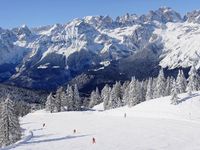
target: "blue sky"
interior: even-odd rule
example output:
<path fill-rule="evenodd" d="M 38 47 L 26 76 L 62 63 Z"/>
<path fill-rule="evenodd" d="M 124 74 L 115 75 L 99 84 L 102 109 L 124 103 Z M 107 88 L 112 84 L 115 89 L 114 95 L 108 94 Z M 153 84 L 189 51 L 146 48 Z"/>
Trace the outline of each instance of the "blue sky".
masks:
<path fill-rule="evenodd" d="M 157 9 L 162 6 L 169 6 L 183 15 L 187 12 L 192 10 L 199 9 L 200 5 L 200 0 L 0 0 L 0 27 L 6 28 L 10 28 L 19 26 L 25 24 L 32 27 L 51 24 L 58 23 L 65 23 L 75 18 L 81 18 L 85 16 L 92 15 L 108 15 L 114 18 L 119 15 L 122 15 L 128 12 L 129 13 L 144 14 L 148 12 L 149 10 L 153 10 Z"/>

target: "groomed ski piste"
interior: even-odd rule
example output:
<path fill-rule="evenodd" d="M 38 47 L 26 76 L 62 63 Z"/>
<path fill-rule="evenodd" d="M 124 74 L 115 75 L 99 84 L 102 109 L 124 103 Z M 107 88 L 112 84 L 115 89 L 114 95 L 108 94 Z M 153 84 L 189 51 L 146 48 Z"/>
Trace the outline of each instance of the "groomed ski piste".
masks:
<path fill-rule="evenodd" d="M 0 149 L 1 150 L 6 150 L 10 149 L 15 150 L 200 150 L 200 92 L 193 92 L 192 96 L 188 96 L 187 93 L 178 95 L 180 99 L 178 105 L 172 105 L 170 101 L 171 96 L 146 101 L 133 107 L 123 107 L 106 111 L 102 111 L 103 104 L 94 107 L 94 111 L 74 112 L 49 113 L 44 110 L 37 111 L 29 114 L 21 119 L 21 125 L 25 132 L 23 139 L 17 143 L 8 147 Z M 96 140 L 96 144 L 91 143 L 93 138 Z M 72 132 L 76 128 L 76 133 Z M 126 117 L 123 116 L 126 112 Z M 45 122 L 45 127 L 42 126 Z"/>

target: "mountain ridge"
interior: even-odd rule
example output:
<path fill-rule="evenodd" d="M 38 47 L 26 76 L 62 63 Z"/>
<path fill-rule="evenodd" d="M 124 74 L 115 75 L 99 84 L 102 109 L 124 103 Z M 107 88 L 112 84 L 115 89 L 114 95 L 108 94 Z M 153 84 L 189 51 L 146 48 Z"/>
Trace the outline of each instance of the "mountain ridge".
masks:
<path fill-rule="evenodd" d="M 200 33 L 200 23 L 199 21 L 200 11 L 195 11 L 188 13 L 182 17 L 180 14 L 168 7 L 162 7 L 145 15 L 125 14 L 127 15 L 117 17 L 115 20 L 108 16 L 87 16 L 81 19 L 75 19 L 65 24 L 57 24 L 30 29 L 25 25 L 18 28 L 14 28 L 10 30 L 0 28 L 0 53 L 2 54 L 0 58 L 0 80 L 10 84 L 18 85 L 24 87 L 40 89 L 51 89 L 67 83 L 78 75 L 92 70 L 95 71 L 104 69 L 108 67 L 101 64 L 106 61 L 111 63 L 116 61 L 123 62 L 115 67 L 123 72 L 118 72 L 119 75 L 128 72 L 122 68 L 131 69 L 125 66 L 137 65 L 139 67 L 147 65 L 153 67 L 149 69 L 160 67 L 171 69 L 181 68 L 187 68 L 194 64 L 199 68 L 200 66 L 199 60 L 200 54 L 198 40 Z M 135 75 L 135 71 L 133 71 L 127 76 Z"/>

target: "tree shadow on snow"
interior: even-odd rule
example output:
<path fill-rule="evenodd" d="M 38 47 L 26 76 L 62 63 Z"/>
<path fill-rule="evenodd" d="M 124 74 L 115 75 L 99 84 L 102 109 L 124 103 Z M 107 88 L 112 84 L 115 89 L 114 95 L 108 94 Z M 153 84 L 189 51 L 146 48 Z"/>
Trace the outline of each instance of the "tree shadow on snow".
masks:
<path fill-rule="evenodd" d="M 30 141 L 23 144 L 27 144 L 40 143 L 48 142 L 52 142 L 56 141 L 67 140 L 77 138 L 85 137 L 86 136 L 91 136 L 89 135 L 80 135 L 78 136 L 66 136 L 57 138 L 43 139 L 44 140 Z"/>
<path fill-rule="evenodd" d="M 34 122 L 24 122 L 26 123 L 21 123 L 21 125 L 33 124 L 32 123 Z"/>
<path fill-rule="evenodd" d="M 45 129 L 43 128 L 40 128 L 32 130 L 33 131 L 39 131 Z"/>
<path fill-rule="evenodd" d="M 194 94 L 193 94 L 189 96 L 189 95 L 186 97 L 179 100 L 178 103 L 181 103 L 190 99 L 194 97 L 196 97 L 200 95 L 196 93 Z"/>
<path fill-rule="evenodd" d="M 51 136 L 55 134 L 45 134 L 43 135 L 35 135 L 31 138 L 33 139 L 42 138 L 42 137 Z"/>

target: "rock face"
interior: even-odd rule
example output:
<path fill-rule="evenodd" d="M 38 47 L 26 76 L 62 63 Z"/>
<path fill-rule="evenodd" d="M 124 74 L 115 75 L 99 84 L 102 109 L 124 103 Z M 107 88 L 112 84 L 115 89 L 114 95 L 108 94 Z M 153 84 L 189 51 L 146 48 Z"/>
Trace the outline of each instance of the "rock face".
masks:
<path fill-rule="evenodd" d="M 46 26 L 30 29 L 24 25 L 21 27 L 8 30 L 0 28 L 0 81 L 24 87 L 39 89 L 52 89 L 66 83 L 81 74 L 89 74 L 98 80 L 98 76 L 103 80 L 103 75 L 110 72 L 115 73 L 116 79 L 127 78 L 134 75 L 144 78 L 156 71 L 153 69 L 161 66 L 165 68 L 173 69 L 181 67 L 186 68 L 194 64 L 199 68 L 200 64 L 199 60 L 200 56 L 200 20 L 200 12 L 196 11 L 186 14 L 183 18 L 176 12 L 170 8 L 164 7 L 154 11 L 150 11 L 148 14 L 139 16 L 135 14 L 128 14 L 118 17 L 114 20 L 108 16 L 88 16 L 82 19 L 76 19 L 66 24 L 57 24 L 50 26 Z M 107 82 L 111 81 L 112 77 Z"/>

